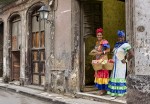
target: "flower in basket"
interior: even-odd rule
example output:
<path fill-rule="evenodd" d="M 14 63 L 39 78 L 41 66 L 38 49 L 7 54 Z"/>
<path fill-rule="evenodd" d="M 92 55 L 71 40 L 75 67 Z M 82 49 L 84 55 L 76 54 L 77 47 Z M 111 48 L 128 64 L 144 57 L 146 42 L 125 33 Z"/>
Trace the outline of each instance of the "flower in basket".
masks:
<path fill-rule="evenodd" d="M 92 60 L 93 65 L 94 64 L 97 63 L 97 60 Z"/>
<path fill-rule="evenodd" d="M 108 62 L 110 63 L 114 63 L 114 60 L 113 59 L 109 59 Z"/>
<path fill-rule="evenodd" d="M 104 60 L 100 59 L 99 62 L 100 63 Z"/>
<path fill-rule="evenodd" d="M 105 60 L 101 63 L 104 64 L 108 63 L 107 62 L 107 60 Z"/>

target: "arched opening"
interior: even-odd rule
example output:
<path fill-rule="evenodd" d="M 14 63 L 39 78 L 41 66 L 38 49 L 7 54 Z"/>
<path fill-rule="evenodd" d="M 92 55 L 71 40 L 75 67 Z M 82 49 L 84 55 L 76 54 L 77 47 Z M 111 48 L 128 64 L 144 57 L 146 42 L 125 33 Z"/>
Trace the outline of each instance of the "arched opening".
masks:
<path fill-rule="evenodd" d="M 21 19 L 20 15 L 16 14 L 15 14 L 11 16 L 9 20 L 10 28 L 10 38 L 9 36 L 10 44 L 9 52 L 10 54 L 10 60 L 11 76 L 11 81 L 19 81 L 20 79 L 20 56 L 21 40 L 21 33 L 22 35 L 21 26 Z"/>
<path fill-rule="evenodd" d="M 44 21 L 39 21 L 39 15 L 38 11 L 43 4 L 44 3 L 38 3 L 34 5 L 29 9 L 28 14 L 28 25 L 29 29 L 28 27 L 29 32 L 28 43 L 28 62 L 27 64 L 31 67 L 28 69 L 29 75 L 29 79 L 31 83 L 31 84 L 36 85 L 44 86 L 43 85 L 45 84 L 45 32 L 44 25 L 45 25 Z"/>

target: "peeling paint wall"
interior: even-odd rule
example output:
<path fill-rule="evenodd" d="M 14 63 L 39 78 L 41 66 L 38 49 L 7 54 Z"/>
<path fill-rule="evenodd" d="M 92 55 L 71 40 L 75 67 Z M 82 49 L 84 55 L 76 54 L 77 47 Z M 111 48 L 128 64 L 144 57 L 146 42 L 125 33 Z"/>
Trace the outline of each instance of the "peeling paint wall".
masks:
<path fill-rule="evenodd" d="M 53 32 L 50 28 L 51 25 L 48 23 L 45 24 L 46 29 L 45 34 L 46 34 L 45 38 L 46 56 L 46 73 L 45 71 L 46 80 L 45 84 L 46 89 L 56 92 L 68 92 L 72 91 L 73 92 L 80 88 L 76 85 L 79 84 L 78 73 L 79 67 L 79 34 L 80 24 L 79 20 L 80 16 L 79 2 L 77 0 L 75 6 L 73 3 L 75 2 L 68 0 L 64 1 L 60 0 L 58 0 L 58 3 L 56 0 L 56 4 L 54 8 L 54 18 L 55 20 L 54 25 L 55 27 L 54 36 L 52 36 L 51 32 Z M 47 0 L 38 1 L 40 0 L 25 0 L 28 2 L 24 3 L 21 3 L 21 1 L 19 1 L 12 5 L 9 5 L 5 7 L 3 12 L 0 16 L 4 22 L 4 71 L 3 76 L 9 78 L 10 78 L 10 71 L 11 71 L 10 67 L 10 63 L 9 50 L 8 48 L 10 44 L 9 41 L 10 34 L 9 29 L 10 25 L 9 24 L 9 20 L 8 20 L 13 13 L 18 13 L 21 17 L 21 29 L 22 33 L 21 40 L 21 49 L 20 47 L 21 56 L 20 61 L 21 59 L 20 78 L 21 83 L 29 84 L 32 82 L 28 80 L 30 79 L 31 73 L 28 72 L 30 68 L 27 63 L 28 63 L 28 41 L 30 36 L 29 35 L 29 26 L 27 26 L 32 24 L 29 23 L 28 12 L 29 8 L 33 6 L 34 4 L 38 2 L 42 2 L 48 5 Z M 74 13 L 72 16 L 72 4 L 73 6 Z M 49 17 L 49 21 L 51 19 L 50 15 Z M 76 21 L 72 21 L 72 20 L 72 19 Z M 73 24 L 72 26 L 72 22 L 74 22 Z"/>
<path fill-rule="evenodd" d="M 45 42 L 46 50 L 46 83 L 49 90 L 56 92 L 68 92 L 73 93 L 80 90 L 81 84 L 80 79 L 81 73 L 80 65 L 83 64 L 80 60 L 80 35 L 81 29 L 80 31 L 81 26 L 80 21 L 80 0 L 60 0 L 56 0 L 55 5 L 54 11 L 54 15 L 55 23 L 54 21 L 55 31 L 54 36 L 51 35 L 50 25 L 47 22 L 46 27 L 46 38 Z M 134 48 L 135 54 L 135 61 L 132 65 L 133 67 L 135 63 L 135 72 L 138 75 L 150 75 L 150 61 L 149 57 L 150 49 L 149 51 L 150 45 L 150 33 L 149 29 L 150 21 L 149 16 L 150 18 L 150 13 L 146 12 L 150 6 L 150 0 L 143 1 L 139 0 L 134 0 L 134 6 L 127 0 L 126 5 L 126 11 L 129 15 L 126 16 L 127 22 L 126 28 L 127 30 L 127 39 L 131 44 Z M 28 79 L 26 71 L 26 67 L 28 47 L 28 40 L 29 36 L 27 12 L 29 8 L 34 4 L 38 2 L 42 2 L 47 4 L 47 0 L 27 0 L 27 2 L 20 5 L 21 1 L 16 2 L 15 6 L 11 5 L 5 8 L 3 14 L 0 14 L 0 18 L 4 21 L 4 36 L 3 67 L 3 77 L 10 77 L 10 73 L 9 52 L 9 34 L 10 36 L 9 29 L 9 17 L 12 13 L 17 12 L 21 17 L 22 30 L 21 57 L 21 73 L 20 71 L 21 80 L 25 80 Z M 135 15 L 130 14 L 133 8 Z M 135 24 L 132 24 L 132 20 L 133 22 Z M 132 18 L 134 15 L 134 19 Z M 51 17 L 48 18 L 51 19 Z"/>
<path fill-rule="evenodd" d="M 134 47 L 134 51 L 135 57 L 134 61 L 135 67 L 134 66 L 135 74 L 130 74 L 127 78 L 127 85 L 128 89 L 127 98 L 127 104 L 149 104 L 150 100 L 150 88 L 149 90 L 150 82 L 149 84 L 150 76 L 150 33 L 149 29 L 150 25 L 150 12 L 148 11 L 150 6 L 150 0 L 134 0 L 131 2 L 129 2 L 131 7 L 130 8 L 133 14 L 129 15 L 132 16 L 133 16 L 133 21 L 130 17 L 129 19 L 131 19 L 131 23 L 134 25 L 131 24 L 128 26 L 132 28 L 127 32 L 132 33 L 132 31 L 133 31 L 133 36 L 132 34 L 128 37 L 131 43 Z M 130 30 L 132 29 L 134 30 Z"/>
<path fill-rule="evenodd" d="M 58 4 L 57 9 L 55 13 L 55 70 L 66 70 L 67 67 L 70 67 L 71 64 L 69 60 L 71 59 L 71 1 L 69 0 L 64 1 L 58 0 Z"/>
<path fill-rule="evenodd" d="M 28 37 L 27 39 L 28 34 L 27 23 L 27 14 L 26 14 L 28 9 L 29 9 L 30 6 L 38 2 L 45 2 L 45 0 L 27 0 L 21 1 L 23 0 L 18 0 L 18 1 L 4 7 L 3 8 L 1 15 L 0 13 L 0 18 L 3 20 L 4 24 L 4 37 L 3 60 L 3 76 L 4 80 L 9 80 L 10 76 L 11 78 L 10 60 L 9 62 L 10 58 L 9 54 L 10 42 L 10 36 L 11 34 L 9 30 L 10 28 L 9 18 L 10 19 L 12 15 L 17 14 L 19 14 L 21 18 L 21 30 L 22 34 L 21 38 L 20 57 L 20 64 L 21 62 L 20 71 L 20 80 L 23 84 L 26 79 L 25 70 L 26 72 L 26 57 L 28 47 L 27 44 Z"/>
<path fill-rule="evenodd" d="M 58 93 L 60 92 L 69 93 L 74 93 L 77 91 L 79 91 L 79 84 L 80 82 L 79 77 L 80 61 L 79 63 L 80 57 L 80 49 L 79 51 L 80 43 L 80 9 L 79 5 L 80 5 L 78 0 L 68 0 L 64 1 L 58 0 L 58 5 L 56 1 L 57 6 L 55 12 L 55 25 L 54 52 L 54 64 L 51 68 L 51 90 Z"/>
<path fill-rule="evenodd" d="M 51 70 L 51 81 L 52 79 L 51 87 L 53 91 L 58 92 L 65 92 L 67 89 L 66 85 L 67 85 L 65 78 L 68 77 L 68 73 L 71 68 L 71 0 L 67 0 L 63 1 L 59 0 L 55 2 L 58 5 L 55 8 L 55 33 L 54 50 L 54 65 Z"/>
<path fill-rule="evenodd" d="M 135 74 L 138 75 L 150 75 L 150 69 L 149 71 L 150 67 L 150 28 L 149 30 L 150 25 L 150 21 L 149 16 L 150 18 L 150 13 L 148 12 L 150 5 L 150 0 L 135 0 L 134 3 L 135 4 L 134 9 L 135 14 L 134 17 L 134 22 L 135 38 L 134 36 L 135 40 L 135 44 L 134 42 L 135 46 L 134 48 L 135 52 Z"/>

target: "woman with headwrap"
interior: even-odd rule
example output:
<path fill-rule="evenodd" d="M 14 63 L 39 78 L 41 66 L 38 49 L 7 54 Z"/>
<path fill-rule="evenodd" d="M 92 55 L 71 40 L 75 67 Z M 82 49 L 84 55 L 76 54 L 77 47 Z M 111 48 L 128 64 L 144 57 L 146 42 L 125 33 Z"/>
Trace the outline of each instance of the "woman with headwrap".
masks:
<path fill-rule="evenodd" d="M 111 52 L 110 51 L 110 45 L 109 45 L 107 40 L 103 39 L 103 29 L 101 28 L 97 29 L 96 32 L 97 40 L 96 45 L 94 50 L 96 50 L 96 60 L 102 59 L 103 60 L 108 60 L 107 53 Z M 95 76 L 94 74 L 95 78 L 95 82 L 94 80 L 95 83 L 95 85 L 100 91 L 100 95 L 106 94 L 106 91 L 108 87 L 109 75 L 109 71 L 104 69 L 99 69 L 101 70 L 95 71 Z"/>
<path fill-rule="evenodd" d="M 124 32 L 119 30 L 117 34 L 118 34 L 118 42 L 116 42 L 113 52 L 114 53 L 113 57 L 114 63 L 114 67 L 110 77 L 108 87 L 107 94 L 110 94 L 112 96 L 123 96 L 126 92 L 127 87 L 126 86 L 126 78 L 125 80 L 126 74 L 126 65 L 127 61 L 128 61 L 134 56 L 132 50 L 131 52 L 131 47 L 129 43 L 126 41 L 125 40 L 125 34 Z"/>

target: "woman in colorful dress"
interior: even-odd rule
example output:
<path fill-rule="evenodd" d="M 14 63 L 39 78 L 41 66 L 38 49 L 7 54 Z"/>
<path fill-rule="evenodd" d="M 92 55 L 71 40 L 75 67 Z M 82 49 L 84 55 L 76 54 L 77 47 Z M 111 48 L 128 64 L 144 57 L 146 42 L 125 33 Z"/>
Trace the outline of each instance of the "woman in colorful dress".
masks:
<path fill-rule="evenodd" d="M 124 95 L 126 92 L 127 87 L 126 86 L 126 65 L 127 61 L 128 61 L 133 57 L 134 57 L 132 50 L 131 52 L 131 47 L 129 43 L 126 41 L 125 40 L 125 34 L 124 32 L 119 30 L 117 34 L 118 34 L 118 42 L 116 42 L 113 52 L 114 53 L 113 57 L 114 63 L 114 67 L 112 72 L 111 75 L 108 86 L 107 94 L 110 94 L 112 96 L 124 96 Z"/>
<path fill-rule="evenodd" d="M 97 40 L 96 45 L 94 50 L 98 51 L 96 53 L 96 60 L 102 59 L 103 60 L 108 60 L 107 53 L 111 52 L 110 51 L 110 45 L 109 45 L 107 40 L 103 39 L 103 29 L 101 28 L 97 29 L 96 32 Z M 95 75 L 93 76 L 95 76 L 95 80 L 94 83 L 95 81 L 95 85 L 100 91 L 100 95 L 106 94 L 108 92 L 106 91 L 108 87 L 109 75 L 109 71 L 104 69 L 99 69 L 101 70 L 95 71 Z"/>

